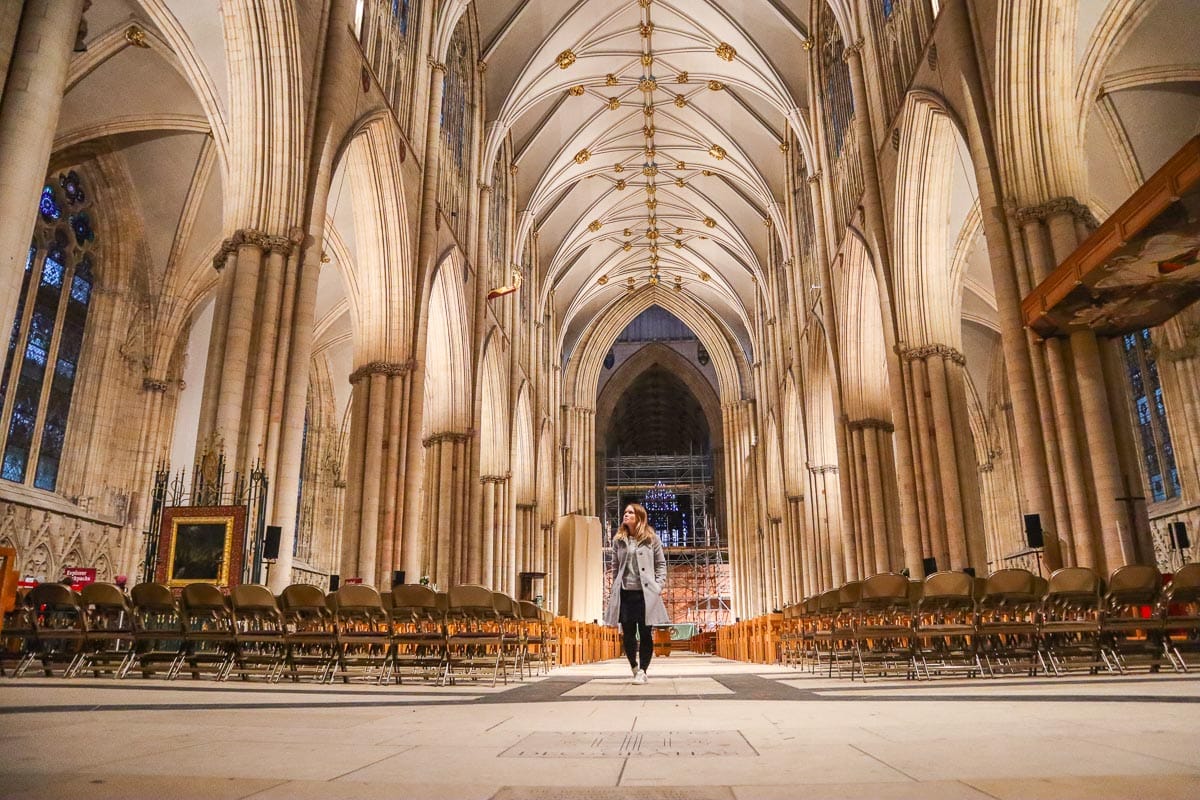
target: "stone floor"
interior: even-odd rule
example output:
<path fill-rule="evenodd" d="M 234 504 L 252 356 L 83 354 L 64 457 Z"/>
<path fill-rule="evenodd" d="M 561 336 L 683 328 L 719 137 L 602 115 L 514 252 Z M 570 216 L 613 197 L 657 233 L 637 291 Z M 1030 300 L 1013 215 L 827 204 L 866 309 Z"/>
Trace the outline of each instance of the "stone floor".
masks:
<path fill-rule="evenodd" d="M 632 686 L 623 661 L 561 669 L 548 677 L 494 688 L 465 683 L 453 687 L 280 684 L 92 679 L 0 678 L 0 797 L 167 798 L 498 798 L 629 798 L 697 800 L 743 798 L 1115 798 L 1152 797 L 1158 800 L 1200 797 L 1200 681 L 1196 676 L 1154 675 L 966 680 L 852 682 L 678 653 L 655 661 L 647 685 Z"/>

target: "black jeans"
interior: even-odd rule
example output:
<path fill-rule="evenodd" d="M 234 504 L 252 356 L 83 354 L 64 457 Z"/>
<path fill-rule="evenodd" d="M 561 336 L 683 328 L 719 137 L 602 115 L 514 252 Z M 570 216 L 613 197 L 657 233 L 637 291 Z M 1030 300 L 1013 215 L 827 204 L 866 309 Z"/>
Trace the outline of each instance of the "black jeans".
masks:
<path fill-rule="evenodd" d="M 653 640 L 652 629 L 645 621 L 645 601 L 642 589 L 630 590 L 622 588 L 620 598 L 620 622 L 622 630 L 624 651 L 632 667 L 640 667 L 644 672 L 648 667 L 653 655 Z"/>

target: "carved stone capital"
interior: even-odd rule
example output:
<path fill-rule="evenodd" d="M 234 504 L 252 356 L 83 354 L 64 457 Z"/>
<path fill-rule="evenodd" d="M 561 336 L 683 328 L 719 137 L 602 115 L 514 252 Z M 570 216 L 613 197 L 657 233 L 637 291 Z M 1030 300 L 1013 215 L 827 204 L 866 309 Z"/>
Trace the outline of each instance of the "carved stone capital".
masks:
<path fill-rule="evenodd" d="M 887 433 L 894 433 L 894 425 L 889 421 L 870 417 L 854 420 L 847 420 L 846 425 L 847 429 L 851 431 L 864 430 L 881 430 Z"/>
<path fill-rule="evenodd" d="M 923 360 L 933 356 L 939 356 L 961 366 L 965 364 L 965 358 L 961 352 L 954 348 L 944 344 L 933 343 L 914 347 L 905 347 L 897 344 L 897 351 L 903 361 Z"/>
<path fill-rule="evenodd" d="M 845 44 L 842 57 L 845 61 L 849 62 L 854 54 L 861 54 L 865 44 L 865 40 L 861 37 L 852 43 Z"/>
<path fill-rule="evenodd" d="M 445 73 L 447 69 L 446 65 L 431 58 L 428 58 L 427 62 L 432 71 Z"/>
<path fill-rule="evenodd" d="M 818 184 L 822 177 L 822 172 L 818 170 L 818 171 L 814 173 L 806 178 L 806 182 L 810 184 Z"/>
<path fill-rule="evenodd" d="M 786 499 L 788 503 L 797 504 L 803 503 L 806 497 L 802 494 L 795 495 L 791 494 L 787 494 Z"/>
<path fill-rule="evenodd" d="M 291 253 L 294 243 L 291 238 L 284 236 L 271 235 L 260 231 L 247 229 L 242 231 L 243 237 L 242 243 L 254 245 L 265 253 L 274 252 L 287 256 Z"/>
<path fill-rule="evenodd" d="M 142 390 L 151 392 L 165 393 L 169 387 L 169 381 L 165 379 L 144 377 L 142 384 Z"/>
<path fill-rule="evenodd" d="M 480 483 L 494 483 L 498 484 L 503 483 L 509 480 L 511 476 L 511 473 L 507 473 L 502 475 L 480 475 Z"/>
<path fill-rule="evenodd" d="M 516 509 L 520 511 L 520 510 L 529 511 L 533 511 L 537 509 L 537 503 L 516 503 Z"/>
<path fill-rule="evenodd" d="M 1096 228 L 1099 224 L 1093 213 L 1088 207 L 1072 197 L 1059 197 L 1038 205 L 1015 209 L 1014 216 L 1017 223 L 1022 224 L 1031 221 L 1044 221 L 1054 216 L 1062 214 L 1070 214 L 1090 229 Z"/>
<path fill-rule="evenodd" d="M 422 440 L 423 446 L 427 448 L 440 443 L 446 442 L 455 443 L 468 441 L 471 437 L 469 433 L 453 431 L 437 432 Z"/>
<path fill-rule="evenodd" d="M 413 369 L 414 365 L 413 360 L 403 362 L 390 362 L 378 361 L 370 362 L 354 370 L 349 377 L 349 382 L 353 385 L 363 378 L 378 374 L 389 376 L 405 375 Z"/>
<path fill-rule="evenodd" d="M 817 474 L 838 473 L 839 469 L 837 464 L 819 464 L 806 463 L 806 467 L 810 473 Z"/>

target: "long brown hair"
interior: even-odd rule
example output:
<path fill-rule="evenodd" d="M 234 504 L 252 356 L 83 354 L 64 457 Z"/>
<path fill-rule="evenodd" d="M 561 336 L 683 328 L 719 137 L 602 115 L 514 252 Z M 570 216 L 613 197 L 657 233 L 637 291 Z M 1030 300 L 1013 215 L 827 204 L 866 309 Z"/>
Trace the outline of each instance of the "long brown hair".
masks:
<path fill-rule="evenodd" d="M 636 522 L 634 531 L 629 531 L 624 521 L 619 528 L 615 538 L 622 539 L 628 539 L 631 533 L 636 544 L 641 544 L 649 541 L 653 534 L 653 529 L 649 526 L 647 511 L 640 503 L 630 503 L 626 508 L 634 510 Z"/>

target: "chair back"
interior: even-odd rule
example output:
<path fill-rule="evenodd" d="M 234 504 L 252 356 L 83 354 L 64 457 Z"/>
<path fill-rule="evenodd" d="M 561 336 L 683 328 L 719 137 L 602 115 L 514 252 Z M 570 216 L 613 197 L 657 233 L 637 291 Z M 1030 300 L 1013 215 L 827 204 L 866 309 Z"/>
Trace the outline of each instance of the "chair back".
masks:
<path fill-rule="evenodd" d="M 1016 600 L 1025 601 L 1038 599 L 1042 596 L 1038 591 L 1034 575 L 1027 570 L 1018 568 L 1011 568 L 996 571 L 987 577 L 985 587 L 985 600 L 990 601 Z"/>
<path fill-rule="evenodd" d="M 255 584 L 244 584 L 233 587 L 230 596 L 232 605 L 235 611 L 247 612 L 278 611 L 278 605 L 275 597 L 266 586 Z"/>
<path fill-rule="evenodd" d="M 856 606 L 861 596 L 862 582 L 858 581 L 852 581 L 844 584 L 838 589 L 838 606 L 844 609 Z"/>
<path fill-rule="evenodd" d="M 541 620 L 541 609 L 531 601 L 523 600 L 519 602 L 519 611 L 522 619 L 531 620 Z"/>
<path fill-rule="evenodd" d="M 292 584 L 285 588 L 279 597 L 279 604 L 284 611 L 292 611 L 301 609 L 312 610 L 318 609 L 326 610 L 326 601 L 325 592 L 318 587 L 310 584 Z"/>
<path fill-rule="evenodd" d="M 437 599 L 437 593 L 427 586 L 416 584 L 398 584 L 392 588 L 391 595 L 393 609 L 426 609 L 430 612 L 437 612 L 438 608 Z"/>
<path fill-rule="evenodd" d="M 1186 565 L 1175 573 L 1168 591 L 1169 600 L 1173 603 L 1194 603 L 1200 601 L 1200 563 L 1192 563 Z"/>
<path fill-rule="evenodd" d="M 383 611 L 384 609 L 380 595 L 374 587 L 363 584 L 348 584 L 339 588 L 335 594 L 336 608 L 337 612 L 347 612 L 352 610 Z"/>
<path fill-rule="evenodd" d="M 129 600 L 121 590 L 114 584 L 102 582 L 88 584 L 83 587 L 80 594 L 80 604 L 85 607 L 96 607 L 121 610 L 129 610 Z"/>
<path fill-rule="evenodd" d="M 907 577 L 896 573 L 881 573 L 869 577 L 862 584 L 860 592 L 860 606 L 872 606 L 906 604 L 909 598 L 909 582 Z"/>
<path fill-rule="evenodd" d="M 924 599 L 931 599 L 945 597 L 955 597 L 974 598 L 975 579 L 969 575 L 959 572 L 944 571 L 931 574 L 924 579 L 922 592 Z"/>
<path fill-rule="evenodd" d="M 135 585 L 131 591 L 130 596 L 135 608 L 150 610 L 166 610 L 176 608 L 176 600 L 170 589 L 163 584 L 154 582 L 148 582 Z"/>
<path fill-rule="evenodd" d="M 79 606 L 78 598 L 70 586 L 57 583 L 43 583 L 33 588 L 29 596 L 29 604 L 36 609 L 41 609 L 43 606 L 52 611 L 63 611 L 78 610 Z"/>
<path fill-rule="evenodd" d="M 451 587 L 448 593 L 448 612 L 456 616 L 478 614 L 492 617 L 496 616 L 495 596 L 489 589 L 476 585 L 465 584 Z"/>
<path fill-rule="evenodd" d="M 1156 567 L 1145 565 L 1125 565 L 1114 570 L 1110 575 L 1106 599 L 1110 607 L 1116 607 L 1134 605 L 1152 605 L 1158 600 L 1162 587 L 1162 576 Z"/>
<path fill-rule="evenodd" d="M 225 596 L 216 585 L 205 583 L 192 583 L 183 587 L 180 599 L 181 608 L 187 611 L 210 611 L 223 610 L 227 608 Z"/>
<path fill-rule="evenodd" d="M 1092 569 L 1085 567 L 1064 567 L 1053 572 L 1050 577 L 1046 593 L 1047 599 L 1066 596 L 1076 596 L 1082 598 L 1098 598 L 1100 594 L 1101 582 L 1099 577 Z"/>

